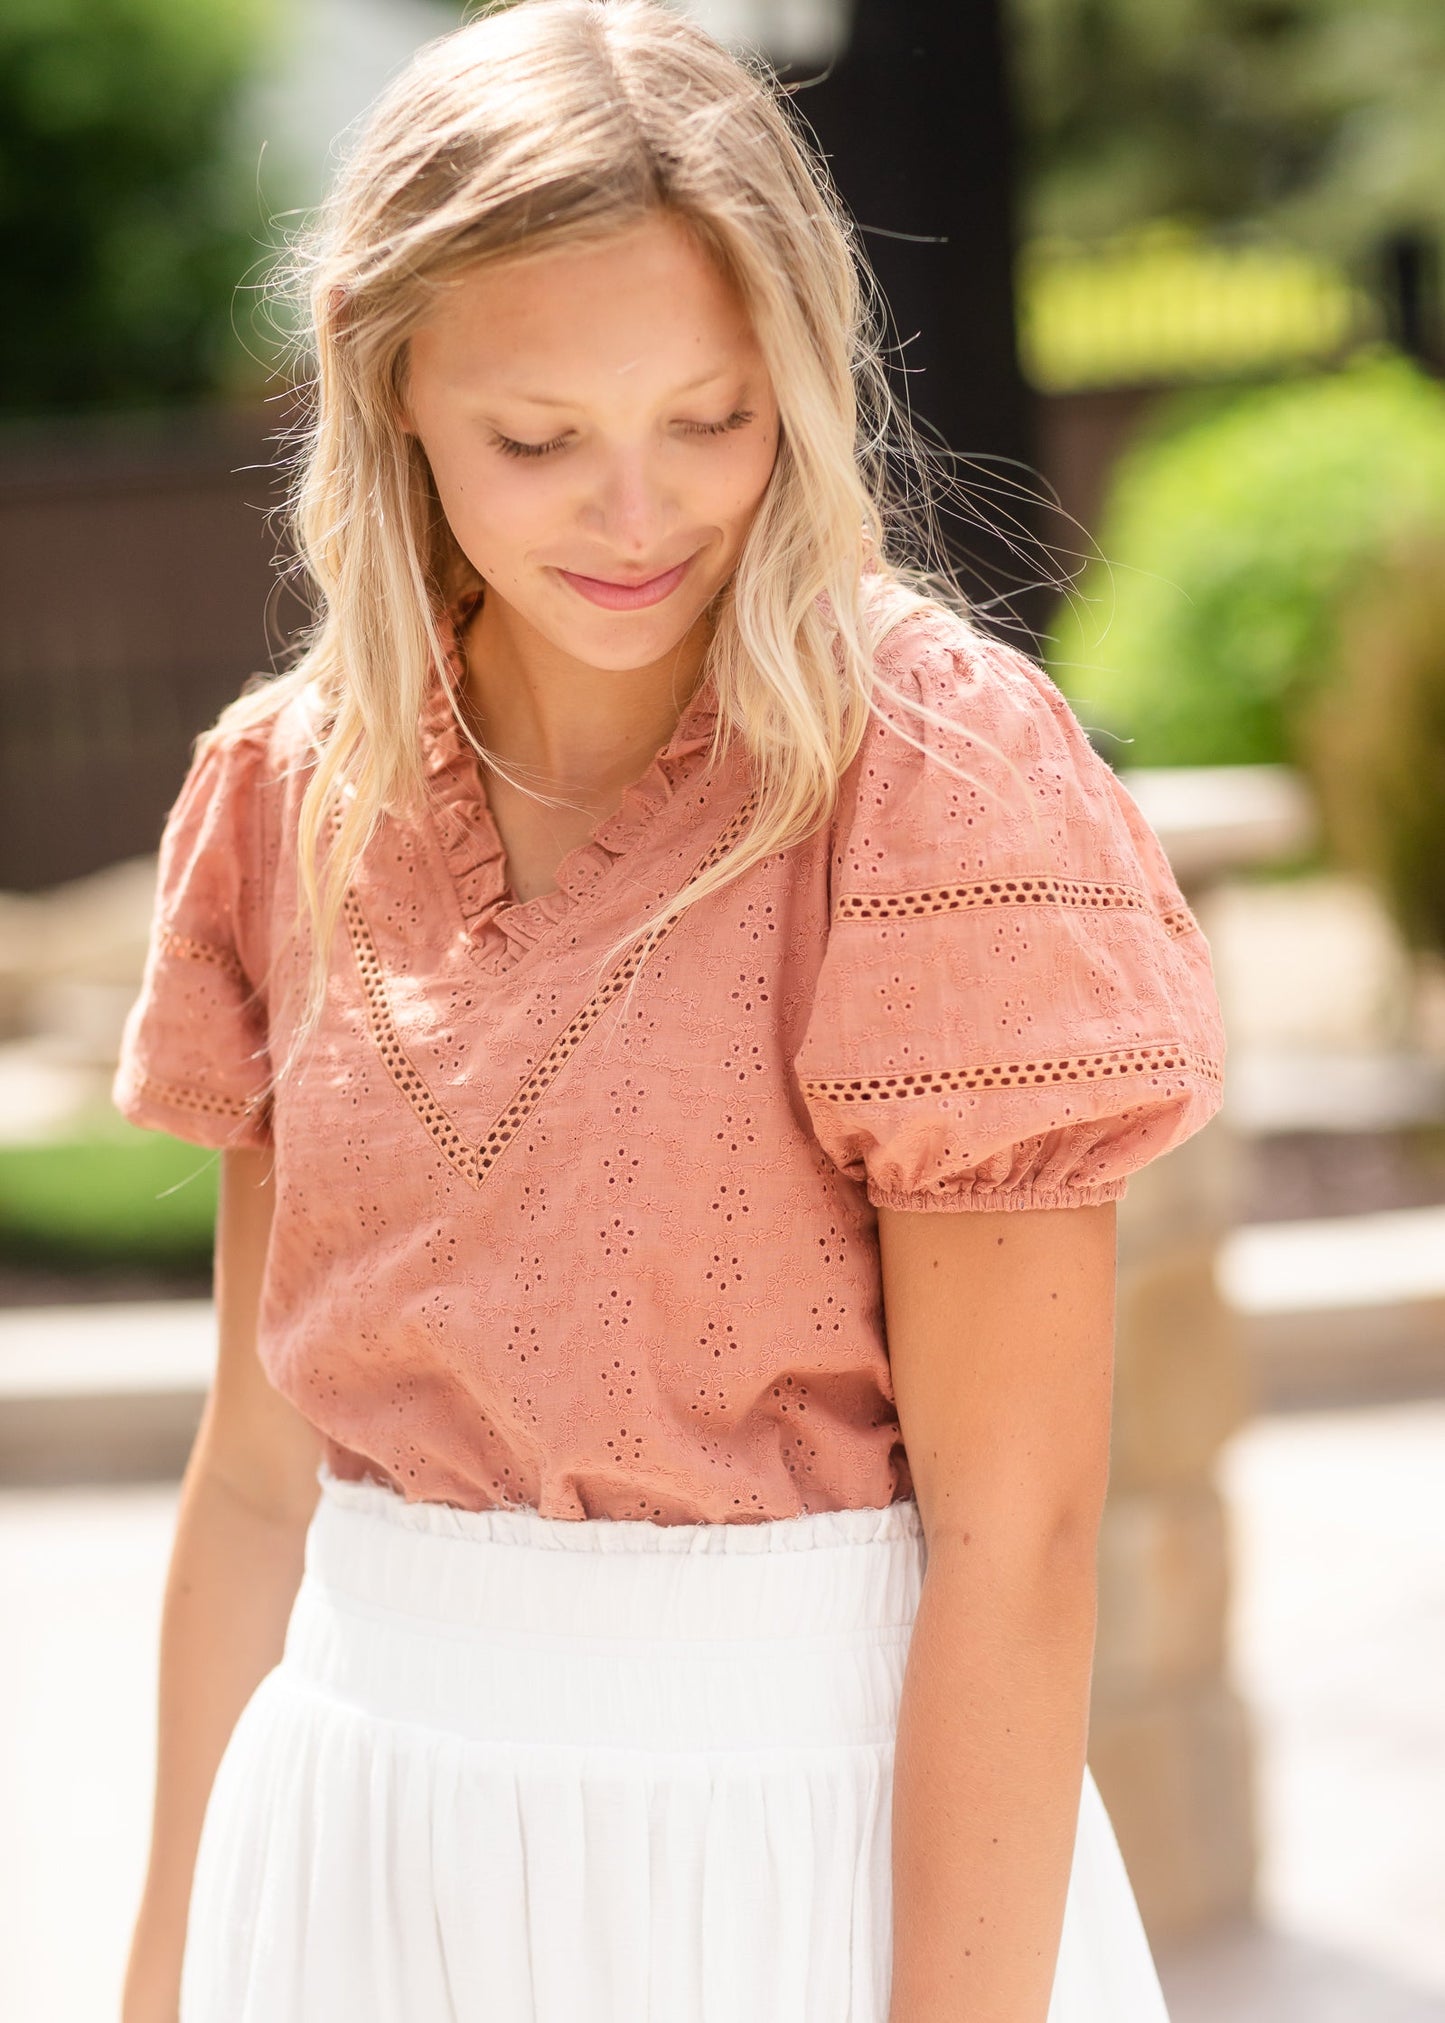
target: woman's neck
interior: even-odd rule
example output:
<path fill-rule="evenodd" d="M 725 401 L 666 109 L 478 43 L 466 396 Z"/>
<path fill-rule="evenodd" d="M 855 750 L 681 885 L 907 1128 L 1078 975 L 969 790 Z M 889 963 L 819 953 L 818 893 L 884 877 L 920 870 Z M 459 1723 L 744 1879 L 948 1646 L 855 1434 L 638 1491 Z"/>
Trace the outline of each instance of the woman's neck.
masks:
<path fill-rule="evenodd" d="M 568 656 L 502 606 L 485 596 L 460 635 L 466 669 L 465 700 L 472 728 L 499 767 L 526 786 L 604 815 L 669 739 L 700 682 L 710 627 L 707 616 L 664 658 L 633 670 L 597 670 Z"/>

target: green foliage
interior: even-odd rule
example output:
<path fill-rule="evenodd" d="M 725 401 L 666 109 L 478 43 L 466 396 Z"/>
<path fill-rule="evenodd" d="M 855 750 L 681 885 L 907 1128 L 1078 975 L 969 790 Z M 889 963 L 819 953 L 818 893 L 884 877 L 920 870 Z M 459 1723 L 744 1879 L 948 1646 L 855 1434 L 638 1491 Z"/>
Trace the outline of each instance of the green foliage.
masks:
<path fill-rule="evenodd" d="M 35 1145 L 0 1146 L 0 1254 L 26 1261 L 74 1267 L 109 1265 L 147 1266 L 162 1270 L 202 1268 L 211 1255 L 219 1184 L 220 1156 L 162 1134 L 139 1130 L 117 1119 L 113 1125 L 100 1124 L 93 1133 Z"/>
<path fill-rule="evenodd" d="M 1164 216 L 1219 227 L 1245 220 L 1353 263 L 1396 228 L 1445 235 L 1445 11 L 1436 0 L 1089 0 L 1009 0 L 1025 157 L 1024 222 L 1027 233 L 1092 241 Z"/>
<path fill-rule="evenodd" d="M 1050 670 L 1089 724 L 1132 744 L 1105 747 L 1113 759 L 1139 766 L 1302 761 L 1300 717 L 1335 668 L 1338 616 L 1344 600 L 1362 590 L 1403 540 L 1445 524 L 1445 389 L 1400 359 L 1376 356 L 1340 371 L 1240 392 L 1177 395 L 1118 465 L 1099 541 L 1105 561 L 1092 563 L 1056 619 L 1047 651 Z"/>
<path fill-rule="evenodd" d="M 232 115 L 262 46 L 270 0 L 8 0 L 0 13 L 0 248 L 9 299 L 0 327 L 0 413 L 140 404 L 212 392 L 246 369 L 245 355 L 231 328 L 233 292 L 258 258 L 255 165 L 241 157 Z"/>

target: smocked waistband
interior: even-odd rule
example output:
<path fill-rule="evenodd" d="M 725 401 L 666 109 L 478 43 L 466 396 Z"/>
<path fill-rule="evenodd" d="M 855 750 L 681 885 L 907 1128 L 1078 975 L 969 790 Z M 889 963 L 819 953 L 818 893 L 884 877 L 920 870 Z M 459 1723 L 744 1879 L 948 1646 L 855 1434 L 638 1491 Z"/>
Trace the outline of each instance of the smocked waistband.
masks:
<path fill-rule="evenodd" d="M 338 1479 L 322 1467 L 322 1493 L 308 1533 L 305 1564 L 311 1577 L 359 1604 L 496 1632 L 729 1641 L 739 1638 L 827 1636 L 912 1623 L 925 1555 L 921 1520 L 916 1500 L 743 1523 L 664 1525 L 648 1520 L 550 1518 L 527 1506 L 471 1512 L 435 1502 L 409 1502 L 382 1483 Z"/>
<path fill-rule="evenodd" d="M 643 1520 L 561 1520 L 521 1506 L 475 1513 L 435 1503 L 413 1503 L 377 1482 L 346 1482 L 323 1472 L 276 1690 L 291 1689 L 363 1713 L 490 1745 L 720 1753 L 890 1746 L 926 1556 L 916 1501 L 739 1524 L 666 1526 Z"/>

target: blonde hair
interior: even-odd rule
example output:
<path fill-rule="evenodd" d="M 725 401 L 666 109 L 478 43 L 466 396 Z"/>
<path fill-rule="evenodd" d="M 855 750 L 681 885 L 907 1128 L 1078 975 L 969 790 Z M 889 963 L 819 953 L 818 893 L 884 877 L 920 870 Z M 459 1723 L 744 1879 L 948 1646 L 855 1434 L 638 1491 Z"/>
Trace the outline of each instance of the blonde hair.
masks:
<path fill-rule="evenodd" d="M 930 502 L 892 481 L 889 448 L 917 473 L 924 456 L 891 394 L 882 357 L 886 322 L 876 284 L 820 156 L 794 125 L 791 97 L 759 55 L 738 56 L 660 0 L 513 0 L 423 46 L 371 109 L 318 216 L 277 265 L 282 301 L 295 304 L 307 354 L 285 519 L 318 612 L 293 666 L 238 695 L 202 740 L 255 726 L 305 690 L 315 763 L 298 810 L 297 931 L 304 906 L 314 938 L 294 1054 L 321 1012 L 335 924 L 350 880 L 384 813 L 415 811 L 426 789 L 417 725 L 429 679 L 444 666 L 441 614 L 479 583 L 445 521 L 422 447 L 399 423 L 409 332 L 433 307 L 437 289 L 465 269 L 606 236 L 664 210 L 686 223 L 741 293 L 774 384 L 781 426 L 776 462 L 729 581 L 718 594 L 702 676 L 716 687 L 714 758 L 733 735 L 748 748 L 756 783 L 754 816 L 736 843 L 637 930 L 645 942 L 686 908 L 828 821 L 875 702 L 879 618 L 869 591 L 888 581 L 915 602 L 965 614 L 966 600 L 949 573 L 889 550 L 941 556 Z"/>

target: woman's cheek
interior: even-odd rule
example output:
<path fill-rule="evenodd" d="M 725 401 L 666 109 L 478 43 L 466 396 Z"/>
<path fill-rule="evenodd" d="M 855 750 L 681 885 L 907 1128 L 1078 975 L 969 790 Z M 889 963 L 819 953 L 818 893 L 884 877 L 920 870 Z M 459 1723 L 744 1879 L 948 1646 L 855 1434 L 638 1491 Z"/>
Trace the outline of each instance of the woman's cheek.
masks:
<path fill-rule="evenodd" d="M 771 432 L 755 445 L 750 445 L 748 452 L 740 461 L 740 468 L 734 473 L 736 512 L 750 514 L 761 501 L 775 468 L 778 442 L 776 433 Z"/>
<path fill-rule="evenodd" d="M 459 502 L 460 525 L 454 522 L 454 530 L 470 552 L 484 552 L 502 563 L 526 553 L 546 526 L 548 517 L 534 484 L 520 483 L 503 476 L 475 480 Z"/>

